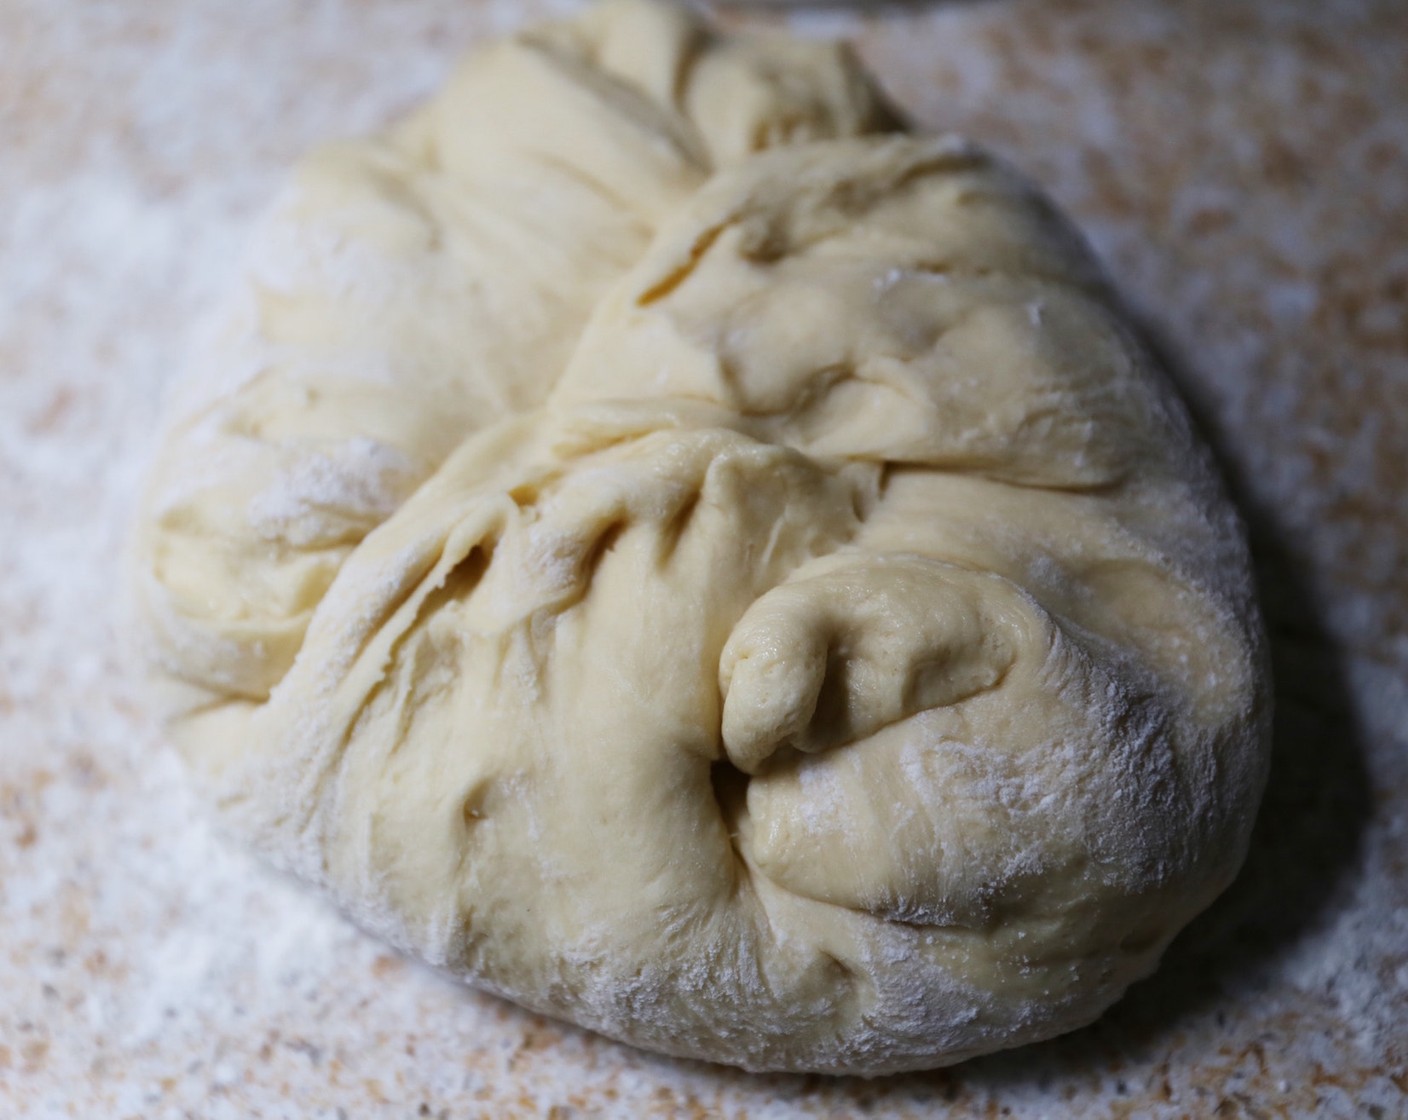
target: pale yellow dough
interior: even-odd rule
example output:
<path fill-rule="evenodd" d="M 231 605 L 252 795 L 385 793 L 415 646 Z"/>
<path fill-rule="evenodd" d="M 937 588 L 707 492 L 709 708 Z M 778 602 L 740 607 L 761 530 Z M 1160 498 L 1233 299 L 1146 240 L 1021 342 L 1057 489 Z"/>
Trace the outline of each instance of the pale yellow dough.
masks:
<path fill-rule="evenodd" d="M 262 226 L 236 295 L 175 403 L 137 531 L 137 586 L 153 660 L 172 706 L 172 734 L 233 828 L 276 863 L 320 887 L 368 929 L 481 987 L 636 1045 L 759 1069 L 876 1073 L 944 1064 L 1088 1023 L 1154 965 L 1169 940 L 1238 870 L 1266 770 L 1267 680 L 1242 533 L 1179 404 L 1121 318 L 1080 240 L 1027 183 L 963 140 L 906 135 L 845 49 L 764 38 L 723 38 L 673 6 L 618 0 L 476 53 L 432 102 L 380 136 L 325 147 L 306 159 Z"/>

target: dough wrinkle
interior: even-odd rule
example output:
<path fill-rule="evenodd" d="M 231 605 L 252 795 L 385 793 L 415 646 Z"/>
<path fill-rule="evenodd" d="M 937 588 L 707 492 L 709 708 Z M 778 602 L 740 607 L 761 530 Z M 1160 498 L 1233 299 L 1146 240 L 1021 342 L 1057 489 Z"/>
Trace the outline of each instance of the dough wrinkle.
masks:
<path fill-rule="evenodd" d="M 1170 939 L 1231 880 L 1242 860 L 1267 767 L 1267 662 L 1242 531 L 1166 377 L 1128 326 L 1090 250 L 1033 185 L 967 140 L 908 132 L 848 48 L 717 30 L 690 9 L 653 0 L 612 0 L 474 52 L 431 101 L 375 136 L 327 145 L 305 158 L 258 228 L 233 294 L 174 401 L 135 529 L 135 577 L 153 673 L 169 701 L 171 735 L 229 827 L 272 862 L 315 885 L 370 931 L 488 991 L 646 1048 L 752 1068 L 870 1075 L 942 1065 L 1086 1024 L 1153 968 Z"/>

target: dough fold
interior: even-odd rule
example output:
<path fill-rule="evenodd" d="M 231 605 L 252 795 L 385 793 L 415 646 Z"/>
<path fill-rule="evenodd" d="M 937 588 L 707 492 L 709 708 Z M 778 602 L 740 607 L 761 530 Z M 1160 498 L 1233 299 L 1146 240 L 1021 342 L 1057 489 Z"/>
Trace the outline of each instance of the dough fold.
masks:
<path fill-rule="evenodd" d="M 136 582 L 152 664 L 169 697 L 172 735 L 233 830 L 386 939 L 483 988 L 637 1045 L 751 1068 L 874 1074 L 946 1064 L 1086 1024 L 1155 966 L 1166 944 L 1237 872 L 1267 768 L 1266 661 L 1241 530 L 1180 404 L 1122 317 L 1077 234 L 1028 183 L 965 140 L 907 135 L 850 52 L 832 45 L 720 34 L 683 9 L 646 0 L 616 0 L 480 50 L 429 104 L 378 136 L 326 146 L 306 159 L 261 226 L 234 296 L 174 403 L 136 531 Z"/>

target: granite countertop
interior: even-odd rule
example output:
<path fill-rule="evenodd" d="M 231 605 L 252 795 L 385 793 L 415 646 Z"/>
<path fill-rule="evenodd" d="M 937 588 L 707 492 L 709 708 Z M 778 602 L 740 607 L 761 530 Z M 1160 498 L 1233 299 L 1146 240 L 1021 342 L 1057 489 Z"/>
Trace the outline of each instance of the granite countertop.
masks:
<path fill-rule="evenodd" d="M 230 275 L 242 232 L 294 158 L 320 138 L 369 129 L 431 90 L 466 44 L 556 5 L 472 0 L 245 0 L 12 0 L 0 8 L 0 991 L 0 1114 L 9 1117 L 921 1117 L 1400 1117 L 1408 1115 L 1408 243 L 1408 18 L 1400 0 L 979 0 L 729 15 L 854 36 L 892 91 L 926 126 L 965 130 L 1032 172 L 1083 225 L 1169 360 L 1218 450 L 1250 522 L 1274 652 L 1278 710 L 1273 774 L 1247 869 L 1225 897 L 1174 944 L 1161 971 L 1093 1027 L 1050 1043 L 929 1074 L 870 1081 L 749 1074 L 641 1054 L 464 990 L 401 959 L 215 836 L 158 732 L 122 637 L 120 552 L 164 386 L 180 364 L 191 321 Z"/>

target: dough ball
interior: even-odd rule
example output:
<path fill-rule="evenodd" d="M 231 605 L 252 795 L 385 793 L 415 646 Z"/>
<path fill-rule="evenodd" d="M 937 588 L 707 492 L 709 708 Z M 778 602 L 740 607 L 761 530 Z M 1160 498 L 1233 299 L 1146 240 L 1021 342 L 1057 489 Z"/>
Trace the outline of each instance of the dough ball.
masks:
<path fill-rule="evenodd" d="M 137 584 L 153 665 L 170 706 L 172 735 L 231 829 L 382 937 L 477 986 L 642 1047 L 760 1069 L 877 1073 L 942 1065 L 1086 1024 L 1153 968 L 1167 943 L 1237 872 L 1266 771 L 1267 677 L 1242 532 L 1177 399 L 1125 324 L 1082 241 L 1031 186 L 968 142 L 906 134 L 847 50 L 717 33 L 679 7 L 617 0 L 479 51 L 432 102 L 378 136 L 327 146 L 305 159 L 261 226 L 235 294 L 174 403 L 137 530 Z"/>

